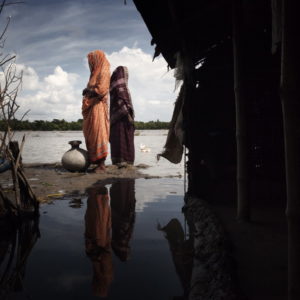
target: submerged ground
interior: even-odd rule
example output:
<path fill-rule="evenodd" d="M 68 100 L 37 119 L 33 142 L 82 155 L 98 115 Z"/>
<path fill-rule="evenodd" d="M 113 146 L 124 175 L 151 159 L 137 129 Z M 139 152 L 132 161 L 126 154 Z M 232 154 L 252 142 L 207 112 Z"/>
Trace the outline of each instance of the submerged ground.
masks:
<path fill-rule="evenodd" d="M 52 201 L 40 204 L 40 219 L 25 222 L 17 229 L 17 236 L 22 237 L 18 242 L 20 247 L 16 253 L 21 253 L 21 260 L 5 274 L 5 268 L 9 263 L 10 254 L 13 250 L 15 233 L 9 234 L 9 224 L 5 232 L 2 222 L 0 259 L 1 263 L 1 274 L 0 299 L 70 299 L 95 299 L 100 296 L 109 299 L 169 299 L 182 293 L 182 288 L 172 260 L 169 244 L 159 226 L 163 226 L 175 218 L 183 229 L 184 223 L 181 208 L 183 204 L 182 180 L 177 178 L 151 179 L 120 179 L 100 181 L 91 175 L 86 182 L 86 189 L 80 192 L 84 184 L 80 177 L 72 177 L 73 191 L 66 189 L 64 195 L 49 196 Z M 54 185 L 59 189 L 63 187 L 62 181 L 68 185 L 69 179 L 63 177 L 57 185 L 55 180 L 51 182 L 49 174 L 47 184 L 50 189 L 38 190 L 49 195 Z M 6 298 L 5 289 L 9 292 Z M 23 254 L 28 252 L 29 256 Z"/>
<path fill-rule="evenodd" d="M 252 219 L 250 223 L 240 223 L 236 221 L 235 187 L 234 180 L 224 179 L 214 183 L 209 201 L 198 200 L 189 213 L 189 222 L 185 222 L 186 216 L 181 211 L 184 206 L 184 181 L 181 175 L 164 177 L 147 175 L 143 165 L 127 168 L 108 166 L 106 174 L 82 173 L 72 173 L 65 171 L 59 164 L 25 165 L 25 172 L 30 183 L 41 203 L 38 228 L 41 236 L 36 239 L 26 263 L 26 272 L 22 271 L 23 277 L 21 291 L 35 299 L 93 299 L 96 294 L 105 292 L 94 290 L 97 280 L 105 282 L 108 290 L 107 299 L 184 299 L 184 293 L 187 286 L 198 286 L 191 299 L 285 299 L 287 291 L 287 237 L 284 211 L 285 203 L 278 198 L 282 194 L 276 192 L 276 186 L 270 185 L 269 192 L 256 199 L 252 204 Z M 87 222 L 87 211 L 93 197 L 103 193 L 104 186 L 110 199 L 110 207 L 113 235 L 116 240 L 127 232 L 127 245 L 130 245 L 130 259 L 125 259 L 115 245 L 102 266 L 92 253 L 87 252 L 85 234 L 87 226 L 102 227 L 97 217 L 89 217 L 95 221 Z M 9 171 L 1 175 L 1 185 L 10 190 Z M 195 230 L 198 240 L 190 240 L 189 230 Z M 21 299 L 14 293 L 9 299 Z M 107 216 L 102 206 L 102 215 Z M 222 293 L 227 293 L 227 297 L 221 297 Z M 213 293 L 221 291 L 218 297 Z M 205 296 L 199 297 L 205 291 Z"/>

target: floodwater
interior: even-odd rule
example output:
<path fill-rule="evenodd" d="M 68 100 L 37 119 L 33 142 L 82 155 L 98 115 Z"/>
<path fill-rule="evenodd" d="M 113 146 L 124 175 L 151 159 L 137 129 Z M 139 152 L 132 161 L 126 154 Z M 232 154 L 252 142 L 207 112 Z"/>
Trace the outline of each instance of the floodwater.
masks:
<path fill-rule="evenodd" d="M 63 155 L 66 151 L 70 149 L 69 141 L 74 140 L 82 140 L 81 148 L 86 149 L 82 131 L 31 131 L 27 132 L 16 132 L 14 139 L 20 141 L 25 133 L 26 139 L 22 153 L 23 161 L 25 163 L 53 163 L 60 162 Z M 143 171 L 150 175 L 157 176 L 183 176 L 183 172 L 184 162 L 175 165 L 163 158 L 157 161 L 157 154 L 162 152 L 167 136 L 167 130 L 137 130 L 135 137 L 135 164 L 146 164 L 151 167 Z M 146 149 L 147 147 L 149 152 L 141 152 L 141 145 L 144 145 Z M 111 164 L 110 156 L 108 156 L 106 162 L 107 164 Z"/>
<path fill-rule="evenodd" d="M 50 204 L 41 204 L 39 221 L 35 222 L 32 220 L 18 225 L 2 224 L 0 232 L 0 299 L 10 300 L 25 299 L 65 299 L 125 299 L 135 300 L 171 299 L 184 295 L 184 290 L 181 278 L 175 265 L 170 242 L 162 228 L 172 220 L 178 223 L 181 231 L 185 230 L 184 216 L 181 211 L 184 204 L 184 182 L 181 176 L 174 178 L 116 180 L 105 186 L 90 186 L 83 196 L 68 196 L 55 200 Z M 51 163 L 60 162 L 62 155 L 70 148 L 68 141 L 79 140 L 83 142 L 81 147 L 85 149 L 84 139 L 81 131 L 52 132 L 26 132 L 26 141 L 22 153 L 23 163 Z M 148 174 L 162 177 L 183 175 L 183 164 L 173 165 L 164 159 L 156 160 L 156 155 L 162 151 L 168 131 L 139 131 L 135 137 L 136 153 L 135 164 L 146 164 L 151 167 L 144 171 Z M 17 132 L 14 138 L 20 141 L 25 132 Z M 149 152 L 140 151 L 141 144 L 149 148 Z M 109 156 L 106 164 L 111 163 Z"/>
<path fill-rule="evenodd" d="M 173 297 L 183 295 L 183 290 L 180 279 L 173 262 L 170 247 L 164 233 L 159 228 L 166 225 L 171 219 L 177 219 L 183 229 L 185 228 L 183 215 L 181 211 L 183 204 L 183 180 L 176 178 L 166 178 L 162 179 L 131 179 L 114 182 L 106 186 L 96 186 L 88 188 L 85 198 L 66 198 L 41 205 L 39 222 L 36 227 L 27 225 L 20 232 L 17 240 L 21 249 L 15 251 L 21 253 L 19 262 L 13 262 L 17 267 L 6 273 L 0 284 L 3 299 L 96 299 L 100 297 L 107 299 L 152 299 L 173 299 Z M 0 276 L 3 276 L 5 267 L 8 263 L 13 248 L 7 246 L 8 251 L 5 258 L 1 257 L 10 238 L 2 236 L 1 240 L 0 263 L 2 259 Z"/>

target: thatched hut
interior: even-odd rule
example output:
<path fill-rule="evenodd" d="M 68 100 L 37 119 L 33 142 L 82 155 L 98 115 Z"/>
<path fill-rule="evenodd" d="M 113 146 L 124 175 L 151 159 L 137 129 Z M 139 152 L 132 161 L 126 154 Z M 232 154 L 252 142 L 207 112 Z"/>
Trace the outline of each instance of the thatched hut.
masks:
<path fill-rule="evenodd" d="M 280 191 L 287 191 L 281 199 L 288 201 L 286 211 L 289 227 L 289 299 L 298 299 L 300 292 L 299 234 L 300 206 L 300 155 L 300 123 L 299 70 L 297 34 L 300 20 L 296 0 L 256 0 L 252 1 L 240 0 L 225 1 L 191 0 L 187 1 L 171 0 L 155 0 L 149 1 L 133 0 L 152 36 L 151 44 L 155 46 L 154 58 L 161 54 L 165 59 L 171 69 L 175 69 L 176 78 L 183 81 L 181 104 L 176 108 L 182 112 L 181 126 L 184 133 L 184 139 L 178 139 L 188 148 L 188 193 L 194 196 L 209 198 L 208 188 L 213 179 L 234 175 L 236 180 L 237 216 L 239 220 L 250 221 L 251 197 L 257 197 L 256 193 L 263 192 L 263 182 L 271 182 L 273 187 L 281 187 Z M 253 182 L 257 184 L 253 196 Z M 173 125 L 179 126 L 173 116 Z"/>

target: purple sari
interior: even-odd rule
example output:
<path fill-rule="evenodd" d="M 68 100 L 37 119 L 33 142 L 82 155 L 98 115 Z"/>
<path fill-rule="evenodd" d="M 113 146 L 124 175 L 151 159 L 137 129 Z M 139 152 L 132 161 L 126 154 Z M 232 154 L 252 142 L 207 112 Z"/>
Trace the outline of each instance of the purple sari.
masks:
<path fill-rule="evenodd" d="M 128 72 L 127 67 L 120 66 L 112 73 L 110 84 L 110 133 L 111 155 L 112 163 L 115 164 L 125 162 L 130 164 L 134 163 L 135 154 L 134 141 L 134 112 L 130 94 L 128 87 Z"/>

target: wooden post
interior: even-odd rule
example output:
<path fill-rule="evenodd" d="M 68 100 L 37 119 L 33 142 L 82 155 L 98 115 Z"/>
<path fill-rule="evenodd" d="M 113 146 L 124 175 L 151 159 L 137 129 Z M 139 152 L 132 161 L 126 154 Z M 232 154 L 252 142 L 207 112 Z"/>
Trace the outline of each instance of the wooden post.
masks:
<path fill-rule="evenodd" d="M 16 203 L 19 213 L 23 210 L 25 211 L 29 209 L 34 208 L 34 213 L 38 214 L 38 210 L 39 206 L 37 199 L 32 190 L 28 181 L 27 180 L 23 170 L 21 153 L 25 142 L 25 136 L 24 134 L 22 141 L 20 149 L 17 141 L 10 141 L 9 146 L 11 155 L 12 165 L 12 173 L 14 184 Z"/>
<path fill-rule="evenodd" d="M 194 64 L 191 58 L 191 51 L 188 46 L 185 35 L 180 24 L 178 17 L 178 13 L 175 4 L 173 0 L 168 0 L 168 4 L 169 10 L 173 23 L 174 28 L 180 42 L 180 51 L 178 54 L 177 59 L 181 58 L 183 65 L 183 83 L 184 87 L 183 114 L 185 124 L 185 128 L 188 128 L 187 132 L 185 132 L 185 139 L 184 144 L 188 149 L 188 163 L 185 163 L 184 169 L 187 167 L 188 179 L 188 189 L 189 193 L 194 193 L 198 194 L 202 192 L 202 188 L 196 184 L 196 174 L 195 170 L 199 170 L 202 166 L 200 166 L 197 160 L 198 156 L 196 152 L 195 144 L 195 133 L 192 132 L 192 128 L 191 124 L 195 122 L 193 117 L 191 113 L 193 110 L 193 91 L 195 87 L 195 81 L 193 77 Z"/>
<path fill-rule="evenodd" d="M 293 300 L 300 299 L 300 95 L 299 91 L 300 85 L 300 70 L 299 55 L 300 51 L 299 38 L 300 21 L 299 10 L 299 0 L 283 0 L 282 19 L 282 50 L 281 73 L 281 98 L 283 114 L 285 149 L 286 178 L 287 190 L 287 202 L 286 213 L 288 224 L 288 284 L 288 299 Z"/>
<path fill-rule="evenodd" d="M 19 192 L 20 187 L 19 184 L 17 172 L 18 170 L 18 166 L 16 166 L 16 163 L 19 159 L 20 152 L 19 151 L 19 146 L 17 141 L 10 141 L 9 144 L 9 151 L 10 151 L 12 155 L 11 159 L 12 165 L 11 169 L 12 173 L 12 175 L 14 190 L 15 197 L 17 210 L 18 210 L 18 213 L 20 213 L 21 207 L 21 202 Z"/>
<path fill-rule="evenodd" d="M 3 191 L 1 185 L 0 188 L 0 199 L 2 199 L 4 207 L 10 214 L 16 213 L 17 209 L 17 207 L 8 199 Z"/>
<path fill-rule="evenodd" d="M 243 16 L 242 4 L 242 0 L 233 0 L 233 44 L 234 66 L 234 87 L 235 97 L 236 119 L 236 134 L 237 156 L 237 219 L 243 221 L 249 221 L 250 217 L 250 204 L 249 185 L 248 162 L 247 131 L 247 101 L 245 93 L 245 75 L 244 62 L 243 31 L 243 24 L 242 20 Z"/>

